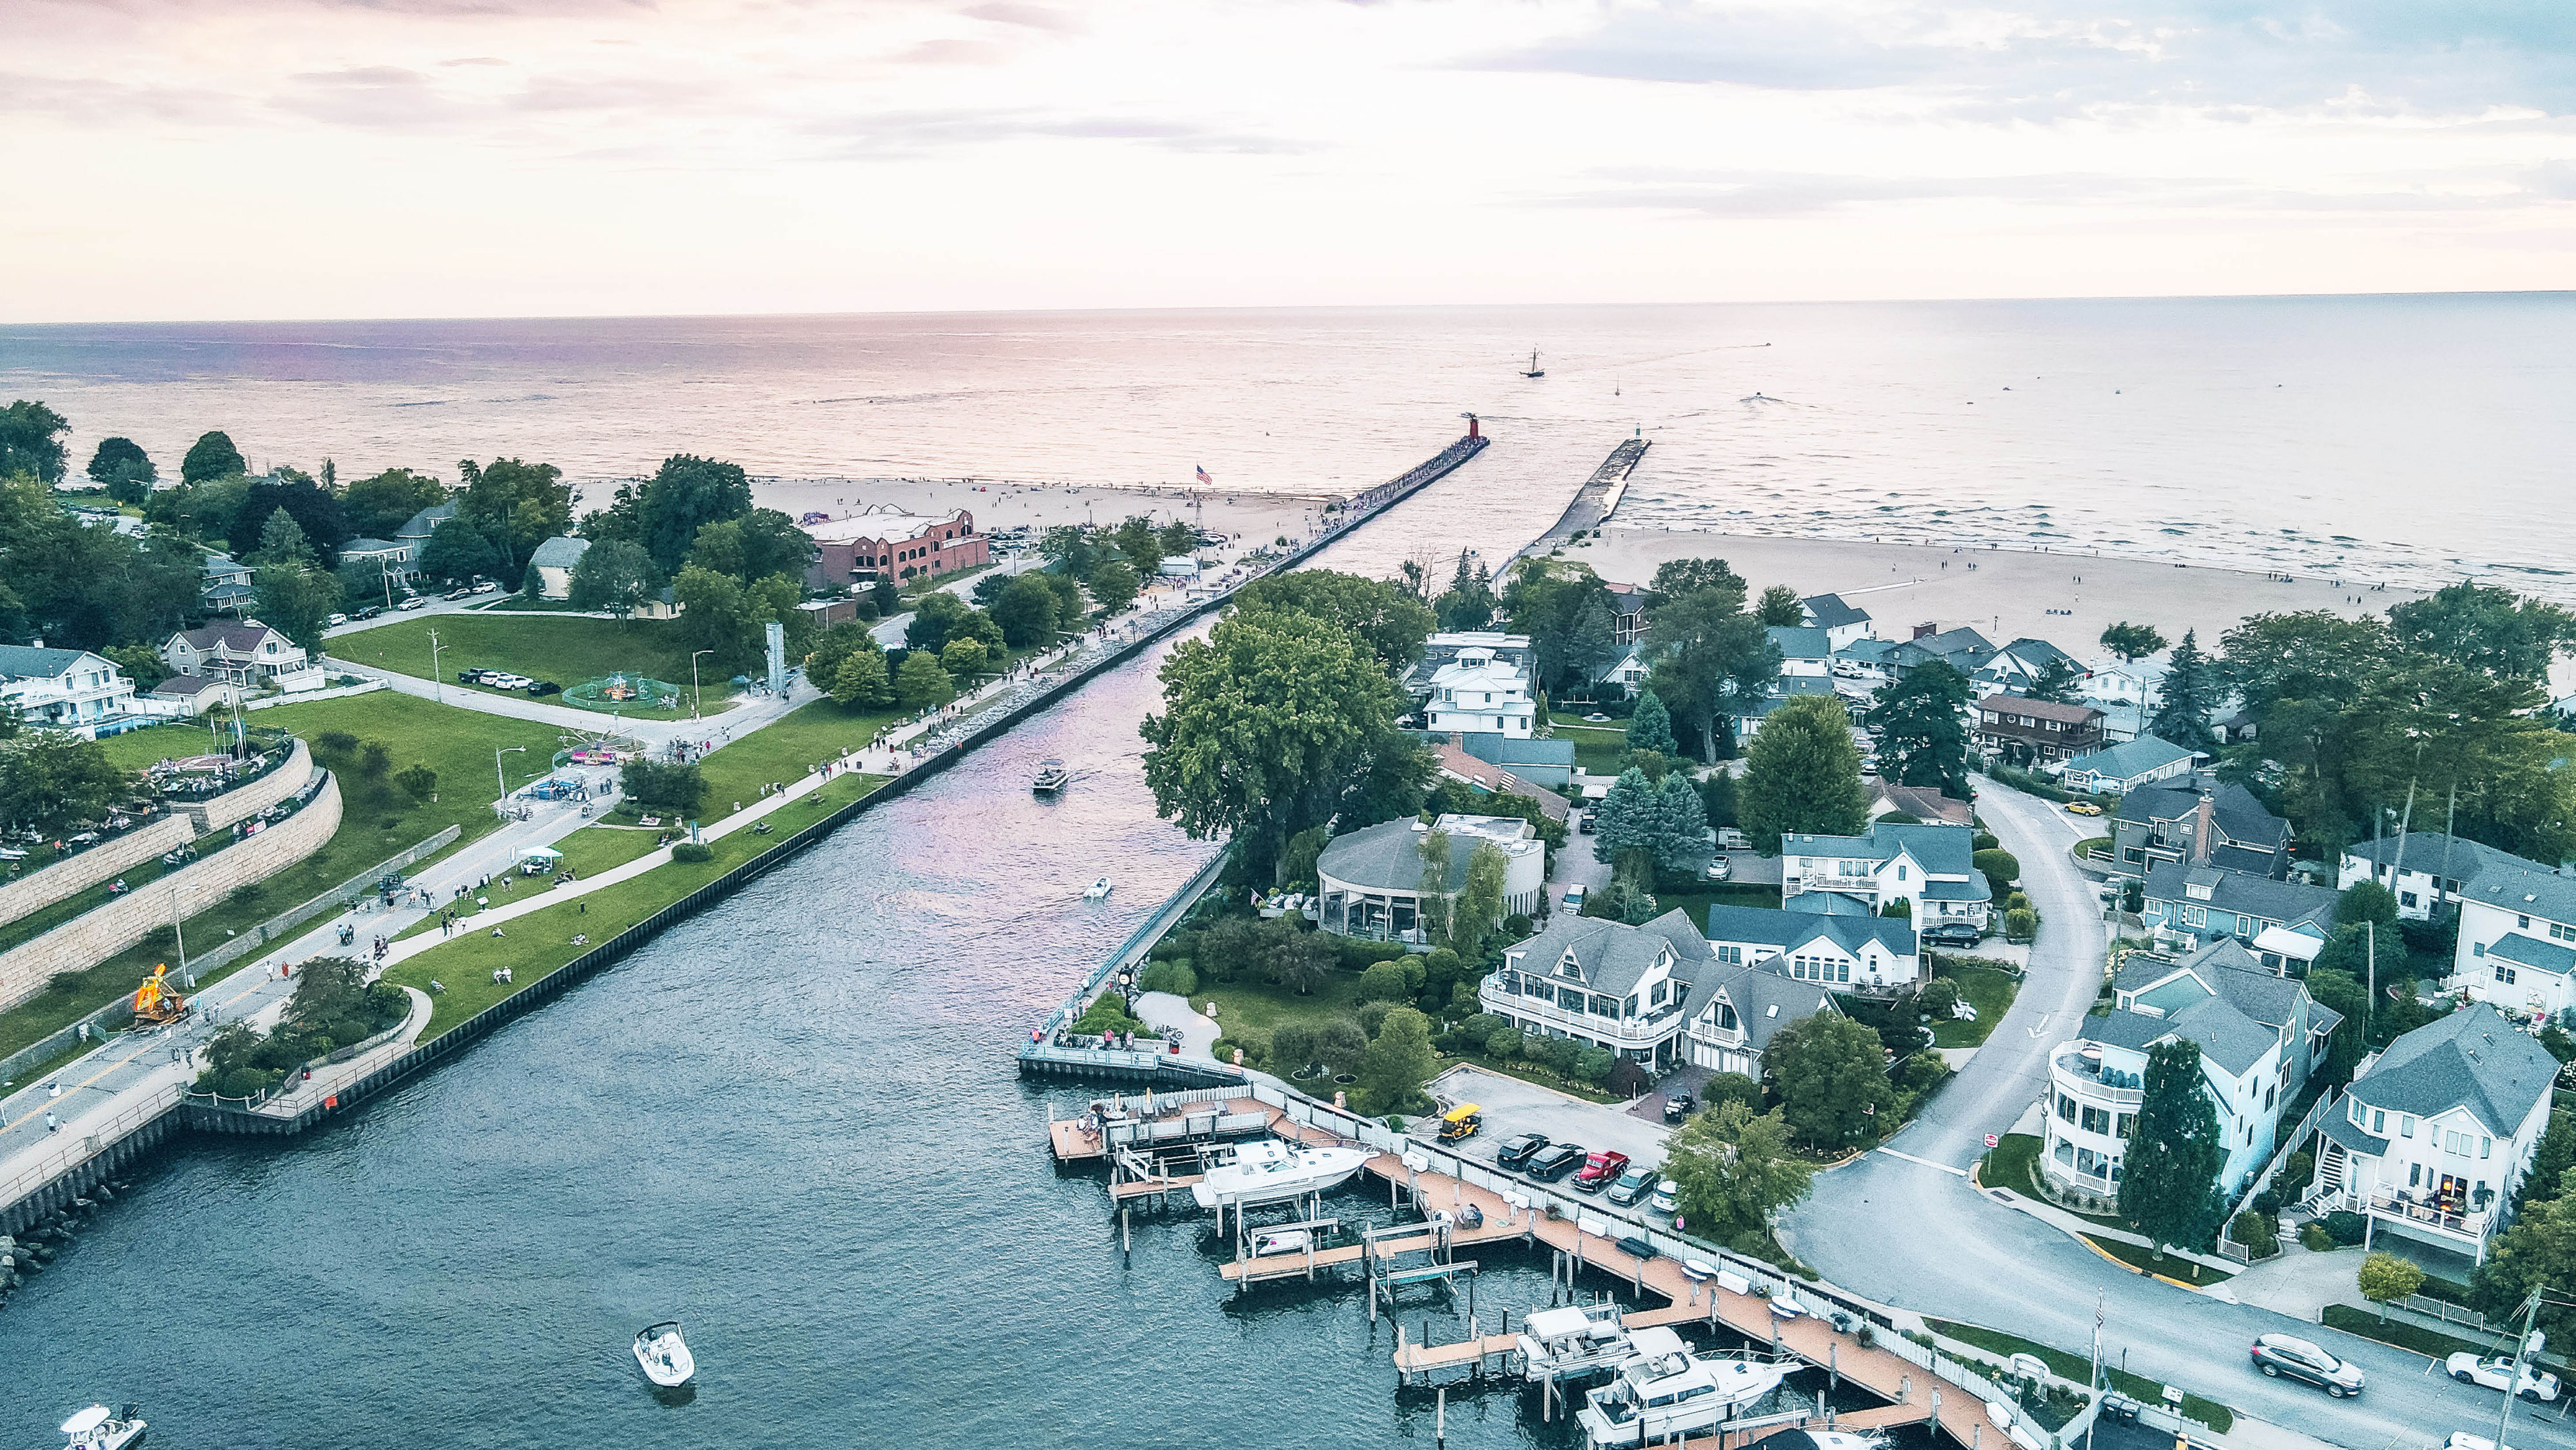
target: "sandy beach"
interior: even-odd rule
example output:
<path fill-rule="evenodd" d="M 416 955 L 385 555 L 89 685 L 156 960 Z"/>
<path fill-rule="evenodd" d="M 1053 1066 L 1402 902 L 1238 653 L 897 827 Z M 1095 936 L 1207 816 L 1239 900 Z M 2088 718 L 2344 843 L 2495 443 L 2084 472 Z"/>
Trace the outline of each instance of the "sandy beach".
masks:
<path fill-rule="evenodd" d="M 1757 595 L 1767 586 L 1787 583 L 1803 596 L 1833 591 L 1869 613 L 1877 637 L 1902 641 L 1917 625 L 1972 626 L 1998 645 L 2023 636 L 2045 639 L 2087 663 L 2108 657 L 2097 641 L 2105 626 L 2123 621 L 2151 624 L 2172 641 L 2195 629 L 2204 648 L 2213 650 L 2225 630 L 2252 613 L 2329 609 L 2352 615 L 2375 614 L 2421 594 L 2305 577 L 2274 580 L 2258 573 L 2066 553 L 1903 545 L 1625 527 L 1613 523 L 1600 535 L 1564 550 L 1561 557 L 1585 562 L 1606 580 L 1644 585 L 1667 559 L 1716 556 L 1725 559 Z"/>
<path fill-rule="evenodd" d="M 913 513 L 942 518 L 958 508 L 971 512 L 977 528 L 988 533 L 1027 523 L 1037 528 L 1089 521 L 1109 526 L 1135 514 L 1148 514 L 1160 523 L 1177 515 L 1212 531 L 1263 543 L 1283 536 L 1295 543 L 1307 536 L 1322 497 L 1217 491 L 1199 495 L 1176 489 L 1153 490 L 969 480 L 879 479 L 872 480 L 762 481 L 754 483 L 755 503 L 798 517 L 816 509 L 839 519 L 873 505 L 888 505 Z"/>

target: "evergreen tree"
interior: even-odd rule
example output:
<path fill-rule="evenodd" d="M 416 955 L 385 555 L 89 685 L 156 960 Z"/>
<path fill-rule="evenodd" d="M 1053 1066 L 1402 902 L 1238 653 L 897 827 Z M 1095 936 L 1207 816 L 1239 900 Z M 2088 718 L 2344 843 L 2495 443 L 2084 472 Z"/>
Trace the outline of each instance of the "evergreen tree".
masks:
<path fill-rule="evenodd" d="M 1588 597 L 1576 615 L 1565 644 L 1565 663 L 1587 688 L 1621 658 L 1622 650 L 1616 642 L 1612 619 L 1606 601 L 1606 594 L 1595 592 Z"/>
<path fill-rule="evenodd" d="M 1883 776 L 1893 783 L 1914 787 L 1935 787 L 1956 798 L 1967 799 L 1968 718 L 1974 700 L 1969 679 L 1945 662 L 1934 660 L 1918 665 L 1901 680 L 1879 687 L 1863 719 L 1875 737 Z"/>
<path fill-rule="evenodd" d="M 1388 1114 L 1408 1108 L 1420 1094 L 1421 1085 L 1438 1064 L 1430 1040 L 1428 1019 L 1412 1007 L 1398 1007 L 1386 1014 L 1376 1037 L 1361 1053 L 1358 1065 L 1358 1099 L 1363 1110 L 1373 1114 Z"/>
<path fill-rule="evenodd" d="M 1471 570 L 1468 555 L 1462 551 L 1450 588 L 1436 600 L 1433 607 L 1441 629 L 1448 632 L 1488 629 L 1500 605 L 1485 567 L 1479 562 Z"/>
<path fill-rule="evenodd" d="M 2517 1218 L 2531 1202 L 2555 1194 L 2568 1170 L 2576 1167 L 2576 1117 L 2562 1110 L 2551 1113 L 2549 1125 L 2537 1145 L 2532 1163 L 2515 1190 L 2515 1211 Z"/>
<path fill-rule="evenodd" d="M 2118 1200 L 2120 1214 L 2159 1247 L 2171 1245 L 2197 1250 L 2208 1248 L 2226 1208 L 2217 1180 L 2226 1158 L 2216 1111 L 2204 1086 L 2200 1047 L 2188 1040 L 2170 1039 L 2151 1046 L 2144 1073 L 2141 1107 L 2128 1141 Z"/>
<path fill-rule="evenodd" d="M 2221 685 L 2217 665 L 2198 648 L 2195 631 L 2187 631 L 2181 643 L 2174 648 L 2167 673 L 2159 689 L 2159 701 L 2146 733 L 2183 748 L 2215 753 L 2219 745 L 2208 719 L 2218 701 Z"/>
<path fill-rule="evenodd" d="M 1596 860 L 1606 864 L 1616 861 L 1622 851 L 1634 848 L 1652 851 L 1660 821 L 1661 803 L 1659 791 L 1639 768 L 1632 767 L 1621 774 L 1596 808 L 1597 815 L 1593 849 Z"/>
<path fill-rule="evenodd" d="M 1669 712 L 1660 697 L 1648 687 L 1640 695 L 1628 726 L 1625 742 L 1631 751 L 1653 751 L 1668 757 L 1678 754 L 1678 747 L 1671 729 Z"/>
<path fill-rule="evenodd" d="M 1804 622 L 1805 612 L 1803 603 L 1795 589 L 1787 585 L 1772 585 L 1764 590 L 1755 607 L 1760 623 L 1766 627 L 1796 627 Z"/>
<path fill-rule="evenodd" d="M 1869 796 L 1859 780 L 1860 755 L 1850 738 L 1850 719 L 1838 699 L 1828 695 L 1794 697 L 1769 715 L 1748 751 L 1748 768 L 1738 787 L 1737 815 L 1757 851 L 1777 855 L 1783 833 L 1852 834 L 1866 823 Z"/>
<path fill-rule="evenodd" d="M 286 510 L 280 506 L 272 512 L 262 527 L 257 548 L 247 561 L 257 565 L 309 567 L 314 563 L 313 551 L 303 530 Z"/>

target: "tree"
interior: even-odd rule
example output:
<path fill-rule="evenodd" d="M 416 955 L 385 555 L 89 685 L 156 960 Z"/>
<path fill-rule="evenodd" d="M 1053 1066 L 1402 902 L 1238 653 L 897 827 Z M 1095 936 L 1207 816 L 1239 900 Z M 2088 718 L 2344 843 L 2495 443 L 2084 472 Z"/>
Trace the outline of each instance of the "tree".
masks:
<path fill-rule="evenodd" d="M 2514 1208 L 2517 1216 L 2535 1199 L 2555 1194 L 2568 1170 L 2576 1167 L 2576 1117 L 2564 1110 L 2553 1110 L 2548 1126 L 2536 1147 L 2532 1162 L 2516 1189 Z"/>
<path fill-rule="evenodd" d="M 872 647 L 848 653 L 834 669 L 830 693 L 835 702 L 849 709 L 876 709 L 892 703 L 893 697 L 884 652 Z"/>
<path fill-rule="evenodd" d="M 262 548 L 274 516 L 282 510 L 292 519 L 313 552 L 326 558 L 351 536 L 339 500 L 310 479 L 282 469 L 275 476 L 247 481 L 227 528 L 229 541 L 237 555 L 250 556 Z"/>
<path fill-rule="evenodd" d="M 699 768 L 696 764 L 685 765 L 637 759 L 625 763 L 620 769 L 620 789 L 625 796 L 639 806 L 675 812 L 683 816 L 694 815 L 706 789 Z"/>
<path fill-rule="evenodd" d="M 1814 1169 L 1790 1153 L 1786 1118 L 1779 1109 L 1758 1116 L 1743 1098 L 1718 1096 L 1713 1082 L 1708 1090 L 1710 1106 L 1687 1121 L 1668 1143 L 1663 1172 L 1681 1185 L 1676 1197 L 1679 1222 L 1688 1224 L 1695 1235 L 1720 1241 L 1767 1231 L 1772 1215 L 1800 1201 L 1808 1192 Z"/>
<path fill-rule="evenodd" d="M 1669 757 L 1679 753 L 1670 725 L 1670 715 L 1660 698 L 1650 687 L 1641 692 L 1631 717 L 1626 735 L 1628 749 L 1654 751 Z"/>
<path fill-rule="evenodd" d="M 320 657 L 328 616 L 342 604 L 340 583 L 335 576 L 297 563 L 264 566 L 254 571 L 253 580 L 260 620 L 290 637 L 313 657 Z"/>
<path fill-rule="evenodd" d="M 1049 526 L 1041 533 L 1038 546 L 1040 554 L 1076 580 L 1085 577 L 1103 560 L 1104 551 L 1091 530 L 1084 525 L 1068 525 Z"/>
<path fill-rule="evenodd" d="M 246 462 L 227 434 L 220 431 L 211 431 L 202 435 L 189 449 L 182 460 L 182 483 L 195 484 L 222 477 L 247 473 Z"/>
<path fill-rule="evenodd" d="M 480 466 L 467 459 L 459 463 L 465 486 L 457 498 L 458 517 L 473 522 L 495 549 L 499 562 L 494 574 L 506 589 L 518 589 L 531 554 L 545 539 L 566 534 L 571 528 L 571 487 L 561 482 L 561 470 L 552 464 L 527 464 L 517 458 L 501 458 Z"/>
<path fill-rule="evenodd" d="M 1647 603 L 1650 611 L 1659 609 L 1668 601 L 1696 592 L 1712 589 L 1731 592 L 1741 600 L 1747 590 L 1747 582 L 1721 559 L 1675 559 L 1659 565 L 1650 582 Z"/>
<path fill-rule="evenodd" d="M 1462 550 L 1450 586 L 1432 603 L 1439 627 L 1449 632 L 1489 629 L 1500 606 L 1485 566 L 1480 562 L 1470 567 L 1468 551 Z"/>
<path fill-rule="evenodd" d="M 0 741 L 0 823 L 52 836 L 82 821 L 103 817 L 118 803 L 132 797 L 138 787 L 134 776 L 115 767 L 99 743 L 52 730 L 21 730 Z"/>
<path fill-rule="evenodd" d="M 2342 1018 L 2329 1040 L 2327 1060 L 2319 1070 L 2327 1083 L 2338 1085 L 2349 1082 L 2364 1050 L 2369 1001 L 2360 975 L 2339 965 L 2348 959 L 2356 969 L 2361 966 L 2362 934 L 2357 928 L 2340 928 L 2311 966 L 2306 981 L 2310 995 L 2320 1004 L 2338 1013 Z"/>
<path fill-rule="evenodd" d="M 50 486 L 61 483 L 67 470 L 67 458 L 61 435 L 69 430 L 69 422 L 42 402 L 21 399 L 0 410 L 0 477 L 23 472 Z"/>
<path fill-rule="evenodd" d="M 1339 626 L 1390 671 L 1402 671 L 1418 659 L 1435 621 L 1432 612 L 1399 585 L 1332 570 L 1304 569 L 1252 581 L 1237 592 L 1236 605 L 1239 611 L 1267 610 L 1302 614 Z"/>
<path fill-rule="evenodd" d="M 2380 1306 L 2380 1321 L 2385 1324 L 2388 1303 L 2417 1293 L 2425 1277 L 2422 1270 L 2410 1261 L 2383 1250 L 2370 1253 L 2362 1262 L 2358 1271 L 2358 1287 L 2365 1297 Z"/>
<path fill-rule="evenodd" d="M 2159 1253 L 2165 1244 L 2202 1250 L 2210 1244 L 2226 1206 L 2216 1181 L 2226 1159 L 2216 1112 L 2204 1087 L 2200 1047 L 2190 1041 L 2176 1038 L 2154 1043 L 2147 1056 L 2140 1109 L 2128 1141 L 2118 1199 L 2119 1213 L 2149 1238 Z"/>
<path fill-rule="evenodd" d="M 689 552 L 689 562 L 746 580 L 783 573 L 802 578 L 815 559 L 816 547 L 813 538 L 779 510 L 752 509 L 740 515 L 703 524 L 698 529 Z"/>
<path fill-rule="evenodd" d="M 672 584 L 674 600 L 682 606 L 679 632 L 692 649 L 712 649 L 711 663 L 718 671 L 742 671 L 755 667 L 765 654 L 765 623 L 802 624 L 794 608 L 803 593 L 797 581 L 782 575 L 745 583 L 715 571 L 692 565 L 684 567 Z"/>
<path fill-rule="evenodd" d="M 1785 584 L 1769 586 L 1763 592 L 1755 608 L 1760 623 L 1766 627 L 1795 627 L 1801 625 L 1806 617 L 1803 602 L 1795 589 Z"/>
<path fill-rule="evenodd" d="M 472 521 L 461 518 L 450 518 L 439 523 L 420 553 L 419 566 L 421 574 L 427 578 L 451 582 L 492 575 L 501 568 L 500 557 L 490 542 Z"/>
<path fill-rule="evenodd" d="M 1370 1045 L 1369 1039 L 1357 1022 L 1346 1017 L 1335 1017 L 1315 1030 L 1315 1059 L 1336 1076 L 1355 1074 L 1361 1065 Z"/>
<path fill-rule="evenodd" d="M 1967 762 L 1969 735 L 1967 724 L 1974 701 L 1970 680 L 1943 660 L 1920 663 L 1901 678 L 1879 688 L 1862 719 L 1875 738 L 1882 777 L 1908 787 L 1930 787 L 1961 800 L 1969 797 Z"/>
<path fill-rule="evenodd" d="M 2356 926 L 2375 921 L 2384 937 L 2395 944 L 2399 927 L 2399 907 L 2394 893 L 2385 885 L 2366 880 L 2345 889 L 2337 899 L 2335 921 L 2340 926 Z"/>
<path fill-rule="evenodd" d="M 2048 661 L 2024 686 L 2024 692 L 2030 699 L 2058 703 L 2072 702 L 2077 687 L 2086 677 L 2087 672 L 2069 658 L 2059 657 Z"/>
<path fill-rule="evenodd" d="M 1593 600 L 1606 597 L 1607 588 L 1587 565 L 1535 555 L 1525 555 L 1511 567 L 1499 600 L 1510 618 L 1513 632 L 1529 636 L 1536 665 L 1534 682 L 1541 692 L 1557 689 L 1574 668 L 1572 645 L 1577 625 Z"/>
<path fill-rule="evenodd" d="M 1859 779 L 1859 754 L 1850 737 L 1849 718 L 1839 700 L 1827 694 L 1791 698 L 1767 718 L 1748 751 L 1748 767 L 1738 787 L 1737 816 L 1758 851 L 1777 855 L 1783 833 L 1853 834 L 1867 823 L 1868 796 Z"/>
<path fill-rule="evenodd" d="M 1763 1055 L 1764 1072 L 1774 1079 L 1786 1123 L 1806 1140 L 1829 1147 L 1847 1146 L 1875 1137 L 1881 1129 L 1892 1129 L 1900 1092 L 1886 1079 L 1885 1051 L 1877 1031 L 1841 1013 L 1823 1011 L 1775 1032 Z"/>
<path fill-rule="evenodd" d="M 1588 594 L 1578 611 L 1565 643 L 1565 663 L 1570 675 L 1588 691 L 1601 676 L 1621 659 L 1623 651 L 1617 642 L 1606 592 Z"/>
<path fill-rule="evenodd" d="M 1123 611 L 1134 601 L 1142 587 L 1135 571 L 1122 560 L 1113 558 L 1104 562 L 1094 569 L 1087 581 L 1089 591 L 1104 611 L 1113 616 Z"/>
<path fill-rule="evenodd" d="M 248 555 L 246 561 L 258 565 L 272 565 L 311 568 L 316 562 L 316 556 L 303 530 L 285 508 L 281 507 L 273 511 L 261 529 L 257 548 Z"/>
<path fill-rule="evenodd" d="M 1781 656 L 1756 618 L 1743 612 L 1741 590 L 1713 586 L 1672 598 L 1654 612 L 1646 639 L 1646 654 L 1655 660 L 1650 683 L 1665 704 L 1698 732 L 1704 764 L 1716 762 L 1721 740 L 1721 722 L 1761 701 L 1778 675 Z"/>
<path fill-rule="evenodd" d="M 2181 643 L 2174 648 L 2165 677 L 2160 686 L 2156 710 L 2146 732 L 2179 747 L 2214 753 L 2219 745 L 2208 719 L 2218 700 L 2221 684 L 2216 666 L 2198 649 L 2195 631 L 2187 631 Z"/>
<path fill-rule="evenodd" d="M 953 681 L 936 656 L 926 650 L 915 649 L 908 653 L 898 673 L 895 688 L 898 701 L 905 710 L 918 712 L 945 705 L 955 698 L 956 692 Z"/>
<path fill-rule="evenodd" d="M 1334 946 L 1318 931 L 1309 930 L 1294 916 L 1263 922 L 1255 936 L 1255 963 L 1263 979 L 1301 995 L 1310 995 L 1328 980 L 1338 959 Z M 1336 1071 L 1351 1071 L 1345 1066 Z"/>
<path fill-rule="evenodd" d="M 438 778 L 436 772 L 423 763 L 416 763 L 395 777 L 395 780 L 416 803 L 428 804 L 434 796 Z"/>
<path fill-rule="evenodd" d="M 149 494 L 158 477 L 157 470 L 145 450 L 131 439 L 120 437 L 102 438 L 85 470 L 92 481 L 120 502 L 139 505 Z"/>
<path fill-rule="evenodd" d="M 657 579 L 651 557 L 638 545 L 620 538 L 593 542 L 576 561 L 569 578 L 568 600 L 576 609 L 607 612 L 622 621 L 627 619 L 653 595 Z"/>
<path fill-rule="evenodd" d="M 1044 579 L 1028 572 L 1005 578 L 986 606 L 1008 647 L 1018 649 L 1043 648 L 1054 643 L 1060 627 L 1057 595 Z M 990 574 L 987 579 L 1003 577 Z"/>
<path fill-rule="evenodd" d="M 663 571 L 676 574 L 685 563 L 703 525 L 744 516 L 753 509 L 748 475 L 737 465 L 684 454 L 668 457 L 639 493 L 635 511 L 640 542 Z"/>
<path fill-rule="evenodd" d="M 1999 900 L 2005 897 L 2012 883 L 2020 878 L 2021 868 L 2016 856 L 1998 847 L 1972 853 L 1972 863 L 1975 869 L 1988 880 L 1991 895 Z"/>
<path fill-rule="evenodd" d="M 1161 535 L 1148 516 L 1134 515 L 1124 520 L 1111 531 L 1111 536 L 1117 547 L 1133 569 L 1142 577 L 1152 577 L 1158 572 L 1165 553 L 1161 543 Z"/>
<path fill-rule="evenodd" d="M 1417 744 L 1393 730 L 1403 702 L 1386 670 L 1339 627 L 1304 615 L 1263 611 L 1230 614 L 1202 640 L 1184 640 L 1161 666 L 1165 709 L 1143 720 L 1146 778 L 1161 815 L 1175 819 L 1194 840 L 1228 831 L 1243 849 L 1251 878 L 1272 881 L 1286 838 L 1331 819 L 1351 783 L 1368 780 L 1389 751 L 1419 755 Z"/>
<path fill-rule="evenodd" d="M 2099 638 L 2099 643 L 2127 663 L 2133 663 L 2165 649 L 2168 642 L 2150 625 L 2122 621 L 2106 627 Z"/>
<path fill-rule="evenodd" d="M 906 627 L 905 642 L 909 648 L 940 652 L 956 639 L 969 639 L 999 652 L 1007 638 L 1000 626 L 988 616 L 943 589 L 924 595 Z"/>
<path fill-rule="evenodd" d="M 1293 1020 L 1280 1023 L 1273 1031 L 1271 1042 L 1271 1066 L 1283 1076 L 1296 1076 L 1316 1062 L 1317 1031 L 1309 1023 Z"/>
<path fill-rule="evenodd" d="M 2534 1288 L 2544 1288 L 2536 1325 L 2560 1343 L 2576 1329 L 2576 1314 L 2567 1304 L 2562 1288 L 2576 1278 L 2576 1196 L 2570 1193 L 2576 1182 L 2563 1174 L 2559 1180 L 2536 1188 L 2525 1212 L 2502 1235 L 2490 1241 L 2487 1260 L 2476 1271 L 2470 1283 L 2469 1304 L 2497 1323 L 2519 1312 Z"/>
<path fill-rule="evenodd" d="M 1449 945 L 1463 963 L 1481 965 L 1489 942 L 1503 921 L 1509 859 L 1492 842 L 1478 841 L 1470 854 L 1465 881 L 1450 912 Z"/>
<path fill-rule="evenodd" d="M 1618 777 L 1596 808 L 1593 848 L 1596 861 L 1614 863 L 1624 851 L 1643 850 L 1652 853 L 1661 833 L 1661 791 L 1649 781 L 1642 769 L 1632 766 Z"/>
<path fill-rule="evenodd" d="M 352 481 L 343 492 L 341 500 L 344 517 L 354 535 L 390 540 L 415 515 L 446 501 L 447 489 L 437 479 L 405 468 L 391 468 L 371 477 Z"/>
<path fill-rule="evenodd" d="M 940 663 L 951 676 L 960 678 L 985 672 L 988 663 L 985 647 L 976 639 L 961 636 L 950 640 L 940 653 Z"/>
<path fill-rule="evenodd" d="M 2554 656 L 2576 642 L 2576 616 L 2553 604 L 2516 595 L 2510 590 L 2460 581 L 2422 599 L 2399 604 L 2389 609 L 2390 633 L 2399 646 L 2416 653 L 2445 659 L 2493 678 L 2544 681 Z"/>

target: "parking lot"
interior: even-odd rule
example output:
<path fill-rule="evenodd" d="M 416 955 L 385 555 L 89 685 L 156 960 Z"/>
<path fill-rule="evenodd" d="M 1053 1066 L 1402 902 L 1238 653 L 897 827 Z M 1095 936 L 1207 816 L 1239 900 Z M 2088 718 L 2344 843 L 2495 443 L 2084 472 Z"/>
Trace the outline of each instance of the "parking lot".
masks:
<path fill-rule="evenodd" d="M 1636 1166 L 1661 1167 L 1667 1130 L 1661 1124 L 1630 1116 L 1618 1107 L 1585 1102 L 1536 1085 L 1471 1066 L 1459 1066 L 1435 1079 L 1429 1087 L 1445 1106 L 1470 1101 L 1483 1108 L 1484 1129 L 1454 1149 L 1464 1155 L 1490 1164 L 1500 1144 L 1522 1132 L 1539 1132 L 1553 1141 L 1577 1143 L 1588 1149 L 1611 1149 L 1628 1154 Z M 1437 1119 L 1425 1117 L 1414 1130 L 1425 1139 L 1436 1139 Z"/>

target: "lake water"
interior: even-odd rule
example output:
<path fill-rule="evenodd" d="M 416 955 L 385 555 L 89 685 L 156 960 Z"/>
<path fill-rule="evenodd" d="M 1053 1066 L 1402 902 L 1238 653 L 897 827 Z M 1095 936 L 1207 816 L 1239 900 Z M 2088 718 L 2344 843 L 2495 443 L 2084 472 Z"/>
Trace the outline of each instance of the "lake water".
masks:
<path fill-rule="evenodd" d="M 2057 548 L 2425 584 L 2476 571 L 2575 601 L 2576 516 L 2563 505 L 2576 432 L 2576 293 L 2260 299 L 0 327 L 0 390 L 45 398 L 74 421 L 77 461 L 105 433 L 134 436 L 170 471 L 199 431 L 226 428 L 255 465 L 336 461 L 343 478 L 398 464 L 453 474 L 461 456 L 549 459 L 586 482 L 636 475 L 679 450 L 729 458 L 773 477 L 949 476 L 1178 486 L 1204 465 L 1224 490 L 1352 490 L 1432 453 L 1473 410 L 1496 438 L 1465 513 L 1396 524 L 1397 549 L 1439 544 L 1490 508 L 1545 520 L 1616 440 L 1639 428 L 1655 441 L 1621 515 L 1635 522 L 1740 532 Z M 1547 377 L 1519 376 L 1535 346 Z"/>

